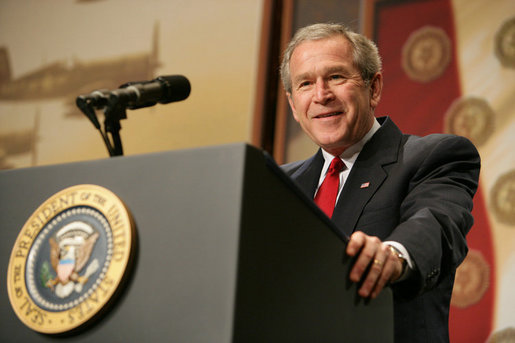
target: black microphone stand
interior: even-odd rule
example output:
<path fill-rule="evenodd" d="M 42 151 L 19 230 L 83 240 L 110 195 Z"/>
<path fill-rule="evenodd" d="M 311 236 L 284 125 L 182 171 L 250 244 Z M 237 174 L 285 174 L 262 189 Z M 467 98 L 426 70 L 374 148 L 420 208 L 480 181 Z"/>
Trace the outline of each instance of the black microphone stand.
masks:
<path fill-rule="evenodd" d="M 104 134 L 110 133 L 112 138 L 111 151 L 108 146 L 108 148 L 111 157 L 116 156 L 123 156 L 123 149 L 120 134 L 121 127 L 120 120 L 127 118 L 126 111 L 127 105 L 127 101 L 124 101 L 122 98 L 115 96 L 110 95 L 108 103 L 105 108 L 104 113 L 105 118 L 104 121 Z"/>
<path fill-rule="evenodd" d="M 121 97 L 112 95 L 104 102 L 98 102 L 94 103 L 91 99 L 87 99 L 80 97 L 76 98 L 76 103 L 79 108 L 90 120 L 99 131 L 104 141 L 110 157 L 119 156 L 123 156 L 123 149 L 120 134 L 121 127 L 120 120 L 127 118 L 126 111 L 127 105 L 127 101 Z M 95 112 L 95 107 L 104 108 L 104 128 L 102 129 Z M 108 137 L 110 133 L 111 139 Z"/>
<path fill-rule="evenodd" d="M 186 99 L 190 95 L 191 87 L 189 81 L 183 75 L 171 75 L 169 76 L 161 76 L 151 81 L 130 82 L 122 85 L 118 89 L 111 91 L 104 89 L 97 90 L 85 95 L 81 95 L 76 98 L 76 103 L 79 108 L 89 119 L 99 131 L 111 157 L 123 155 L 123 151 L 120 133 L 121 127 L 120 120 L 127 118 L 126 112 L 127 108 L 132 110 L 141 108 L 154 106 L 158 103 L 165 104 Z M 104 109 L 104 128 L 102 129 L 94 109 Z"/>

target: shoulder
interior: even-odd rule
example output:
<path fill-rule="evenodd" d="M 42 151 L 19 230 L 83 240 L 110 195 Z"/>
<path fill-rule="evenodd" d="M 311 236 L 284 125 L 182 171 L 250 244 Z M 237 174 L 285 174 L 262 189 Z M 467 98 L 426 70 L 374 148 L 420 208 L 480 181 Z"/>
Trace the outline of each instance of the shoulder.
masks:
<path fill-rule="evenodd" d="M 320 148 L 316 154 L 307 159 L 293 162 L 281 165 L 281 169 L 289 176 L 294 177 L 304 173 L 308 170 L 312 169 L 316 165 L 320 165 L 320 169 L 323 162 L 323 156 Z"/>
<path fill-rule="evenodd" d="M 405 152 L 411 155 L 418 155 L 424 159 L 432 155 L 455 157 L 460 156 L 463 158 L 479 159 L 479 154 L 476 148 L 471 141 L 464 137 L 447 134 L 431 134 L 423 137 L 412 135 L 404 135 L 404 143 L 403 145 Z"/>
<path fill-rule="evenodd" d="M 381 128 L 376 135 L 382 147 L 387 142 L 398 139 L 395 137 L 401 137 L 401 149 L 411 152 L 418 153 L 422 152 L 427 153 L 433 151 L 447 150 L 449 154 L 466 152 L 474 155 L 478 155 L 477 150 L 471 141 L 464 137 L 450 134 L 444 134 L 440 133 L 421 136 L 403 133 L 401 131 L 389 117 L 381 117 L 377 119 L 382 124 Z"/>
<path fill-rule="evenodd" d="M 300 160 L 302 161 L 297 161 L 281 165 L 281 168 L 286 174 L 291 175 L 295 173 L 298 169 L 302 167 L 302 166 L 306 161 L 304 160 Z"/>
<path fill-rule="evenodd" d="M 441 181 L 450 182 L 449 180 L 460 184 L 465 188 L 473 195 L 477 187 L 481 165 L 481 160 L 478 152 L 474 145 L 465 137 L 445 134 L 432 134 L 424 137 L 410 136 L 406 136 L 406 140 L 401 155 L 402 164 L 412 175 L 411 181 L 415 183 L 438 179 Z"/>

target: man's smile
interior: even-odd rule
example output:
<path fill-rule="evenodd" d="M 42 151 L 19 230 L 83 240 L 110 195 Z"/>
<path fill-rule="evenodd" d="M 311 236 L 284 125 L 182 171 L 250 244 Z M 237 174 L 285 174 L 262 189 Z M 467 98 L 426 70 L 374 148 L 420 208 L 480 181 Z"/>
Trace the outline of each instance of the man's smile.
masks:
<path fill-rule="evenodd" d="M 337 116 L 341 115 L 344 113 L 341 111 L 333 111 L 335 112 L 330 112 L 319 114 L 313 117 L 315 119 L 322 119 Z"/>

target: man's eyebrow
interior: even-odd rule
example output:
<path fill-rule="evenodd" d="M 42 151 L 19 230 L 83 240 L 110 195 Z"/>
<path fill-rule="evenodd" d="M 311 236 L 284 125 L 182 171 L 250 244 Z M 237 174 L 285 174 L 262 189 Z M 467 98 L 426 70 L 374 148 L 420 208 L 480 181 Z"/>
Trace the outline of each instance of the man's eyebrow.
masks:
<path fill-rule="evenodd" d="M 348 70 L 343 66 L 332 66 L 328 68 L 323 72 L 326 74 L 339 73 L 343 73 L 348 74 Z"/>
<path fill-rule="evenodd" d="M 304 73 L 300 74 L 293 78 L 293 83 L 295 84 L 311 77 L 311 73 L 309 72 Z"/>
<path fill-rule="evenodd" d="M 350 74 L 346 67 L 344 66 L 331 66 L 323 70 L 323 74 L 326 75 L 334 73 L 339 73 Z M 297 75 L 294 79 L 293 77 L 293 83 L 297 83 L 303 80 L 308 79 L 311 77 L 312 73 L 311 72 L 308 72 Z"/>

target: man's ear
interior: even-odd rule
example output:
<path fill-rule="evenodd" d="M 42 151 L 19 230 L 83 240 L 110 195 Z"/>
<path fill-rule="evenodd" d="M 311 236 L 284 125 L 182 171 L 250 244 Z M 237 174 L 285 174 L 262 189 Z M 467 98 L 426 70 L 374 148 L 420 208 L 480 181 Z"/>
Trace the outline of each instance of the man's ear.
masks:
<path fill-rule="evenodd" d="M 374 76 L 371 81 L 370 86 L 370 105 L 372 109 L 376 108 L 380 100 L 382 91 L 383 83 L 382 73 L 378 72 Z"/>
<path fill-rule="evenodd" d="M 290 92 L 286 92 L 286 93 L 290 107 L 292 111 L 293 116 L 296 121 L 299 122 L 299 119 L 297 115 L 294 103 Z"/>

